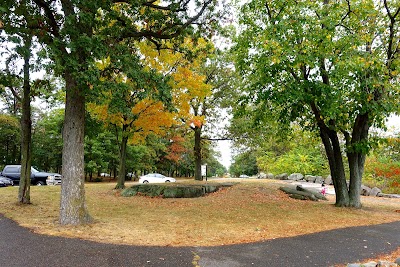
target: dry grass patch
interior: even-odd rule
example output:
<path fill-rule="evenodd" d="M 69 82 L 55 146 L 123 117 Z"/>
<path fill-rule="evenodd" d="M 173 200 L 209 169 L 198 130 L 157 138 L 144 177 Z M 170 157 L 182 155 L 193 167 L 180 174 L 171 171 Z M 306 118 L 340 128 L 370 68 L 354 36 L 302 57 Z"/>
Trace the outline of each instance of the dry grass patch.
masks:
<path fill-rule="evenodd" d="M 400 210 L 400 199 L 363 198 L 364 209 L 337 208 L 333 206 L 334 200 L 331 196 L 328 201 L 320 202 L 303 201 L 292 199 L 277 189 L 281 185 L 278 181 L 264 180 L 246 180 L 233 187 L 224 189 L 205 197 L 190 199 L 174 199 L 152 198 L 140 196 L 130 197 L 121 197 L 118 191 L 113 190 L 114 183 L 86 184 L 87 203 L 90 212 L 96 221 L 91 225 L 62 227 L 57 223 L 59 202 L 60 187 L 32 187 L 31 192 L 33 204 L 26 206 L 16 205 L 18 187 L 1 188 L 2 201 L 0 205 L 0 212 L 22 225 L 30 228 L 39 233 L 81 238 L 96 241 L 123 244 L 185 246 L 209 246 L 257 241 L 274 238 L 298 235 L 345 227 L 382 223 L 400 220 L 400 213 L 394 211 Z"/>

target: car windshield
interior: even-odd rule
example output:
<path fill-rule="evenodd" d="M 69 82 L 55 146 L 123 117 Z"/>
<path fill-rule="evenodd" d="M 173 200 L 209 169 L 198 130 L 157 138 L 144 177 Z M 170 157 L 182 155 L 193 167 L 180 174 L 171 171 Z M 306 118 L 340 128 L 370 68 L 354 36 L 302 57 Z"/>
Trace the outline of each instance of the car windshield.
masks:
<path fill-rule="evenodd" d="M 39 172 L 39 171 L 32 167 L 31 166 L 31 171 L 32 173 L 36 173 Z"/>

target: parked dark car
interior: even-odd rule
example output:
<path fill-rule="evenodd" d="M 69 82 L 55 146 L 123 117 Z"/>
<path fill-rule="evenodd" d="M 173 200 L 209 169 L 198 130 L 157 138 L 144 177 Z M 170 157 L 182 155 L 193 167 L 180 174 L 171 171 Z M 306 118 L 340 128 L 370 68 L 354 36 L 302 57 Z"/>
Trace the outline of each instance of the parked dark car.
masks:
<path fill-rule="evenodd" d="M 56 173 L 53 173 L 41 172 L 32 167 L 31 170 L 31 184 L 41 186 L 41 185 L 52 184 L 61 184 L 61 175 Z M 21 165 L 6 165 L 3 170 L 0 174 L 1 176 L 9 178 L 13 180 L 14 184 L 19 184 L 20 178 L 21 169 Z"/>

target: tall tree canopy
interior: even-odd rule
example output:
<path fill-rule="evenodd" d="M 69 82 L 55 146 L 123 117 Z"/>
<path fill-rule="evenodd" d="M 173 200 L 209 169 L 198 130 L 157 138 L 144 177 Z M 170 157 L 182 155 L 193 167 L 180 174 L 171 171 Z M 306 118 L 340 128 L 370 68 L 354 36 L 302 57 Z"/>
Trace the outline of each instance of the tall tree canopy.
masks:
<path fill-rule="evenodd" d="M 16 12 L 28 5 L 35 11 L 29 22 L 29 27 L 35 29 L 34 33 L 42 44 L 46 45 L 50 57 L 55 64 L 54 69 L 56 74 L 62 76 L 65 82 L 66 94 L 66 101 L 65 118 L 63 132 L 63 158 L 62 173 L 64 178 L 62 186 L 60 213 L 60 224 L 79 224 L 92 221 L 85 201 L 84 178 L 84 125 L 86 97 L 90 91 L 91 85 L 95 84 L 99 77 L 95 62 L 103 58 L 108 49 L 113 49 L 113 45 L 124 40 L 136 41 L 146 38 L 161 48 L 163 40 L 176 38 L 204 30 L 203 26 L 209 26 L 208 20 L 214 12 L 214 4 L 212 0 L 200 1 L 170 1 L 156 2 L 152 1 L 76 0 L 47 1 L 41 0 L 16 1 L 7 0 L 1 3 L 2 14 L 1 18 L 2 24 L 10 20 Z M 192 27 L 193 23 L 197 24 L 196 28 Z"/>
<path fill-rule="evenodd" d="M 335 187 L 337 206 L 345 206 L 360 207 L 360 190 L 366 154 L 369 148 L 368 135 L 371 126 L 382 126 L 385 116 L 398 108 L 399 94 L 399 39 L 400 1 L 381 1 L 365 0 L 345 1 L 323 0 L 313 1 L 253 0 L 241 5 L 239 33 L 235 47 L 237 67 L 245 81 L 243 96 L 243 103 L 257 107 L 258 111 L 267 112 L 271 107 L 280 114 L 280 121 L 296 121 L 305 128 L 318 131 L 324 145 Z M 347 188 L 341 141 L 343 135 L 345 142 L 345 151 L 348 159 L 350 184 Z"/>

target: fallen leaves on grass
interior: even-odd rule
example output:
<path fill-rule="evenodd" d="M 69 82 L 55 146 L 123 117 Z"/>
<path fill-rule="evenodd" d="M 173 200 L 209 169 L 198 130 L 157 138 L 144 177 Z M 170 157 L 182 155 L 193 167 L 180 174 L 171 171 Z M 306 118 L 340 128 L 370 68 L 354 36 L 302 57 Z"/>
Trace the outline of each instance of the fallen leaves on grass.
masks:
<path fill-rule="evenodd" d="M 95 223 L 83 226 L 61 226 L 57 223 L 59 202 L 60 187 L 32 187 L 31 195 L 34 205 L 22 206 L 15 205 L 15 200 L 18 192 L 17 188 L 3 188 L 5 202 L 0 203 L 0 209 L 6 216 L 39 233 L 79 238 L 111 243 L 144 245 L 193 246 L 213 246 L 225 244 L 245 243 L 281 237 L 293 236 L 338 228 L 381 223 L 400 220 L 400 214 L 392 211 L 400 209 L 400 200 L 362 198 L 366 208 L 360 209 L 334 208 L 334 197 L 330 196 L 328 201 L 319 202 L 303 201 L 292 199 L 277 189 L 282 185 L 275 181 L 255 181 L 249 180 L 229 188 L 225 188 L 204 197 L 188 199 L 174 199 L 152 198 L 143 196 L 121 197 L 118 190 L 114 190 L 112 183 L 86 184 L 87 205 L 91 214 L 95 219 Z"/>

